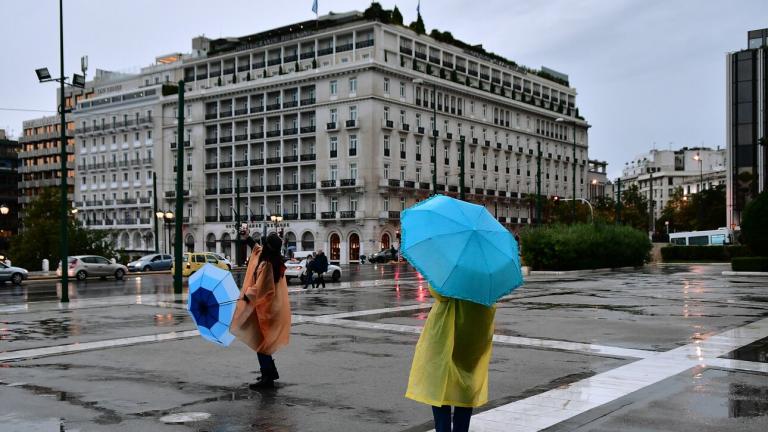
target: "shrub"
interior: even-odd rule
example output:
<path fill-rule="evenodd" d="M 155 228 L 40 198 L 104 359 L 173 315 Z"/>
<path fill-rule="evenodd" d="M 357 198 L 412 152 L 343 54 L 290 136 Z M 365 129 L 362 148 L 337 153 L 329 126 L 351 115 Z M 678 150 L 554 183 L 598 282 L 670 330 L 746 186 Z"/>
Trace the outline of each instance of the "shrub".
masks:
<path fill-rule="evenodd" d="M 768 272 L 768 257 L 737 257 L 733 258 L 731 262 L 733 271 L 740 271 L 763 272 Z"/>
<path fill-rule="evenodd" d="M 744 246 L 733 245 L 723 246 L 714 245 L 710 246 L 683 246 L 670 245 L 661 248 L 662 260 L 666 262 L 675 261 L 703 261 L 726 262 L 735 257 L 749 256 L 749 249 Z"/>
<path fill-rule="evenodd" d="M 571 270 L 605 268 L 615 268 L 629 266 L 639 266 L 649 259 L 651 244 L 645 233 L 626 226 L 578 224 L 569 226 L 557 225 L 526 229 L 521 234 L 521 249 L 524 261 L 534 270 Z"/>
<path fill-rule="evenodd" d="M 741 234 L 744 243 L 748 245 L 755 254 L 763 256 L 768 256 L 768 191 L 765 191 L 760 194 L 746 206 L 742 215 L 741 228 Z"/>

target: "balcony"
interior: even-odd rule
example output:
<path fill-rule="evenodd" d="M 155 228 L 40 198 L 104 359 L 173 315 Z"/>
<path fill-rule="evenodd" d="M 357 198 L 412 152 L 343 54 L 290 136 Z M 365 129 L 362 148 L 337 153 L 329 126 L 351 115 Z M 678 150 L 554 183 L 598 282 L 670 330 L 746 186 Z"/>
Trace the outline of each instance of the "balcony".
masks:
<path fill-rule="evenodd" d="M 310 154 L 303 154 L 300 156 L 300 160 L 303 161 L 312 161 L 316 160 L 316 154 L 312 153 Z"/>
<path fill-rule="evenodd" d="M 250 221 L 253 222 L 263 221 L 265 220 L 265 216 L 263 215 L 253 215 L 253 213 L 250 217 Z"/>
<path fill-rule="evenodd" d="M 316 127 L 313 125 L 309 126 L 302 126 L 300 129 L 300 133 L 303 134 L 309 133 L 313 133 L 316 131 Z"/>
<path fill-rule="evenodd" d="M 427 54 L 423 52 L 419 51 L 416 51 L 415 53 L 415 57 L 420 59 L 425 60 L 427 59 Z"/>
<path fill-rule="evenodd" d="M 300 213 L 300 219 L 303 220 L 312 220 L 316 219 L 316 213 L 312 212 L 304 212 Z"/>
<path fill-rule="evenodd" d="M 227 135 L 229 136 L 221 136 L 219 142 L 222 143 L 227 143 L 232 142 L 233 138 L 231 135 Z"/>
<path fill-rule="evenodd" d="M 417 134 L 424 135 L 425 133 L 425 128 L 420 126 L 418 126 L 416 132 Z"/>
<path fill-rule="evenodd" d="M 218 215 L 208 216 L 209 215 L 205 216 L 205 222 L 217 222 L 218 220 Z"/>
<path fill-rule="evenodd" d="M 233 218 L 233 216 L 231 215 L 221 215 L 220 218 L 220 222 L 232 222 Z"/>
<path fill-rule="evenodd" d="M 337 130 L 337 123 L 335 122 L 328 122 L 326 125 L 326 130 L 328 131 Z"/>
<path fill-rule="evenodd" d="M 277 164 L 281 163 L 281 157 L 277 156 L 275 157 L 270 157 L 266 159 L 266 163 L 269 164 Z"/>
<path fill-rule="evenodd" d="M 292 155 L 290 156 L 284 156 L 283 159 L 283 163 L 293 163 L 298 162 L 299 158 L 299 156 L 297 155 Z"/>
<path fill-rule="evenodd" d="M 239 108 L 235 109 L 235 116 L 239 116 L 248 114 L 249 111 L 247 107 L 241 107 L 243 108 Z"/>
<path fill-rule="evenodd" d="M 398 211 L 388 211 L 388 219 L 393 220 L 399 220 L 400 218 L 400 212 Z"/>
<path fill-rule="evenodd" d="M 314 58 L 315 54 L 315 52 L 313 51 L 307 51 L 309 52 L 304 52 L 300 54 L 300 58 L 303 60 L 306 59 L 310 59 Z"/>
<path fill-rule="evenodd" d="M 302 190 L 306 190 L 315 189 L 316 187 L 316 182 L 304 182 L 300 183 L 300 189 Z"/>
<path fill-rule="evenodd" d="M 340 214 L 340 219 L 354 219 L 356 216 L 356 212 L 354 211 L 341 211 Z"/>
<path fill-rule="evenodd" d="M 330 188 L 335 188 L 336 186 L 336 180 L 325 180 L 321 181 L 321 188 L 325 189 Z"/>
<path fill-rule="evenodd" d="M 341 179 L 340 182 L 340 186 L 343 187 L 352 187 L 356 186 L 356 179 L 354 178 L 350 178 L 352 179 Z"/>
<path fill-rule="evenodd" d="M 342 44 L 337 46 L 336 48 L 336 52 L 342 52 L 349 51 L 353 49 L 353 45 L 352 43 L 348 43 L 346 44 Z"/>
<path fill-rule="evenodd" d="M 297 183 L 285 183 L 287 184 L 283 184 L 283 190 L 286 191 L 294 191 L 299 189 L 299 184 Z"/>
<path fill-rule="evenodd" d="M 205 191 L 205 195 L 217 195 L 218 193 L 218 188 L 206 188 Z"/>
<path fill-rule="evenodd" d="M 262 131 L 256 131 L 258 132 L 254 132 L 250 133 L 250 139 L 254 140 L 255 139 L 260 139 L 264 138 L 264 132 Z"/>
<path fill-rule="evenodd" d="M 309 98 L 306 98 L 301 100 L 301 106 L 312 105 L 316 103 L 316 99 L 313 97 Z"/>
<path fill-rule="evenodd" d="M 331 220 L 336 219 L 336 212 L 322 212 L 321 215 L 321 219 L 324 220 Z"/>
<path fill-rule="evenodd" d="M 412 48 L 404 46 L 400 46 L 400 53 L 408 55 L 412 55 Z"/>
<path fill-rule="evenodd" d="M 266 132 L 266 137 L 268 138 L 279 137 L 281 133 L 282 132 L 278 129 L 276 130 L 271 130 Z"/>
<path fill-rule="evenodd" d="M 493 189 L 486 189 L 486 195 L 491 196 L 495 196 L 495 190 Z"/>
<path fill-rule="evenodd" d="M 414 181 L 406 180 L 403 183 L 404 187 L 407 189 L 414 189 L 415 187 L 415 183 Z"/>
<path fill-rule="evenodd" d="M 345 125 L 346 128 L 348 129 L 352 129 L 359 128 L 359 123 L 356 119 L 354 120 L 346 120 Z"/>
<path fill-rule="evenodd" d="M 206 170 L 217 169 L 218 165 L 218 163 L 216 162 L 208 162 L 210 163 L 206 163 L 204 166 Z"/>
<path fill-rule="evenodd" d="M 266 187 L 266 191 L 269 192 L 273 192 L 280 191 L 281 189 L 281 185 L 267 185 Z"/>
<path fill-rule="evenodd" d="M 264 186 L 262 185 L 251 185 L 249 189 L 251 193 L 256 192 L 264 192 Z"/>
<path fill-rule="evenodd" d="M 400 126 L 400 130 L 407 132 L 411 129 L 410 128 L 409 124 L 405 123 L 401 123 Z"/>
<path fill-rule="evenodd" d="M 483 188 L 475 188 L 475 194 L 478 195 L 482 195 L 484 190 Z"/>
<path fill-rule="evenodd" d="M 297 107 L 299 103 L 298 100 L 288 100 L 283 103 L 283 107 L 284 109 Z"/>
<path fill-rule="evenodd" d="M 232 116 L 233 114 L 233 113 L 230 107 L 228 110 L 220 112 L 220 118 L 227 118 Z"/>
<path fill-rule="evenodd" d="M 218 113 L 216 112 L 209 112 L 205 114 L 205 119 L 208 120 L 215 119 L 218 117 Z"/>
<path fill-rule="evenodd" d="M 259 101 L 257 105 L 253 106 L 251 106 L 250 111 L 251 114 L 254 114 L 264 112 L 265 108 L 263 104 L 263 101 Z"/>
<path fill-rule="evenodd" d="M 268 59 L 267 64 L 269 66 L 273 66 L 282 64 L 281 63 L 281 58 L 271 58 L 273 59 Z"/>
<path fill-rule="evenodd" d="M 429 56 L 429 62 L 435 64 L 440 64 L 440 60 L 439 57 L 433 56 Z"/>
<path fill-rule="evenodd" d="M 244 141 L 248 140 L 248 135 L 247 133 L 245 134 L 239 134 L 235 135 L 234 139 L 236 142 L 239 141 Z"/>
<path fill-rule="evenodd" d="M 430 188 L 430 183 L 424 182 L 419 182 L 419 189 L 424 190 L 429 190 Z"/>
<path fill-rule="evenodd" d="M 317 51 L 317 55 L 320 56 L 328 55 L 333 53 L 333 47 L 325 47 L 327 48 L 322 48 Z"/>
<path fill-rule="evenodd" d="M 297 213 L 284 213 L 283 215 L 283 219 L 286 220 L 298 220 L 299 216 L 299 214 Z"/>
<path fill-rule="evenodd" d="M 486 147 L 490 147 L 491 143 L 491 141 L 490 140 L 486 140 L 485 139 L 484 144 Z"/>
<path fill-rule="evenodd" d="M 261 165 L 264 163 L 264 159 L 262 158 L 258 158 L 254 159 L 251 159 L 250 161 L 250 165 L 252 166 L 256 166 Z"/>
<path fill-rule="evenodd" d="M 278 103 L 275 103 L 266 105 L 266 110 L 268 111 L 279 110 L 281 105 L 278 101 Z"/>
<path fill-rule="evenodd" d="M 287 136 L 290 135 L 296 135 L 298 132 L 298 128 L 294 127 L 295 128 L 287 128 L 283 130 L 283 135 Z"/>
<path fill-rule="evenodd" d="M 253 63 L 253 68 L 251 69 L 263 69 L 265 66 L 265 62 L 261 61 L 260 62 L 256 61 L 258 62 Z"/>
<path fill-rule="evenodd" d="M 235 167 L 246 167 L 248 164 L 248 160 L 239 160 L 235 162 Z"/>
<path fill-rule="evenodd" d="M 230 160 L 226 161 L 220 161 L 219 166 L 220 164 L 220 168 L 230 168 L 233 166 L 233 162 Z"/>
<path fill-rule="evenodd" d="M 388 179 L 387 182 L 388 187 L 391 187 L 398 188 L 401 186 L 400 181 L 401 180 L 395 179 Z"/>
<path fill-rule="evenodd" d="M 374 44 L 374 39 L 369 39 L 367 40 L 357 41 L 355 45 L 356 48 L 359 49 L 373 46 Z"/>
<path fill-rule="evenodd" d="M 227 187 L 225 188 L 219 188 L 220 194 L 232 194 L 233 192 L 233 188 L 231 187 Z"/>
<path fill-rule="evenodd" d="M 283 62 L 284 63 L 290 63 L 294 62 L 298 60 L 298 55 L 294 54 L 292 55 L 288 55 L 284 57 Z"/>
<path fill-rule="evenodd" d="M 239 66 L 238 64 L 237 71 L 240 72 L 245 72 L 249 70 L 250 68 L 250 64 L 240 64 Z"/>

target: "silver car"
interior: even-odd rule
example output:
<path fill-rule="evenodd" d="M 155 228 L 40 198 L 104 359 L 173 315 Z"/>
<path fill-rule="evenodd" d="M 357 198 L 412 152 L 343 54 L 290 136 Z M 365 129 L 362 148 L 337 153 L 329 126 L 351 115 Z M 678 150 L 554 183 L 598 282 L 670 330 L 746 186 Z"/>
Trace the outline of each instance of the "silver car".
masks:
<path fill-rule="evenodd" d="M 100 256 L 95 256 L 83 255 L 81 256 L 73 256 L 69 257 L 68 266 L 68 276 L 73 277 L 81 281 L 93 276 L 100 277 L 104 277 L 113 276 L 119 280 L 123 279 L 125 275 L 128 271 L 127 267 L 121 264 L 111 262 L 105 258 Z M 57 270 L 57 276 L 61 276 L 61 266 Z"/>
<path fill-rule="evenodd" d="M 9 281 L 16 285 L 20 285 L 24 279 L 28 279 L 28 270 L 18 267 L 9 266 L 5 264 L 0 262 L 0 282 Z"/>
<path fill-rule="evenodd" d="M 128 263 L 127 267 L 130 272 L 141 271 L 145 272 L 148 271 L 156 271 L 169 270 L 172 266 L 172 256 L 165 254 L 151 254 L 141 257 L 140 259 Z"/>

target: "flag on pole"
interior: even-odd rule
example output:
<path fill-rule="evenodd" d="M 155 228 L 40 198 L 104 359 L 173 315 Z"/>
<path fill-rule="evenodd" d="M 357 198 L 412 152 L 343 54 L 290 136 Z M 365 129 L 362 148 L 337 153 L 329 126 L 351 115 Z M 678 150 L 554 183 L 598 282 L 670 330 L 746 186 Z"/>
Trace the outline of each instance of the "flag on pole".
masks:
<path fill-rule="evenodd" d="M 313 2 L 312 9 L 313 13 L 318 14 L 318 0 L 314 0 Z"/>

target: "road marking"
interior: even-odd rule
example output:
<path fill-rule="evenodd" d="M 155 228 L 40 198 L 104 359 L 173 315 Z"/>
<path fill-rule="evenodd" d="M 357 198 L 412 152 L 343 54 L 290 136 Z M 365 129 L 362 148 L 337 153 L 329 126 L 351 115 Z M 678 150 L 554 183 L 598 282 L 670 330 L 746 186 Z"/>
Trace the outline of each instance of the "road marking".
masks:
<path fill-rule="evenodd" d="M 583 413 L 697 366 L 706 367 L 710 366 L 723 367 L 730 365 L 742 368 L 751 367 L 751 362 L 735 361 L 716 358 L 735 349 L 768 336 L 768 319 L 763 319 L 672 350 L 660 353 L 565 386 L 542 393 L 483 412 L 473 417 L 472 424 L 473 430 L 492 432 L 509 432 L 538 431 L 555 425 Z"/>

